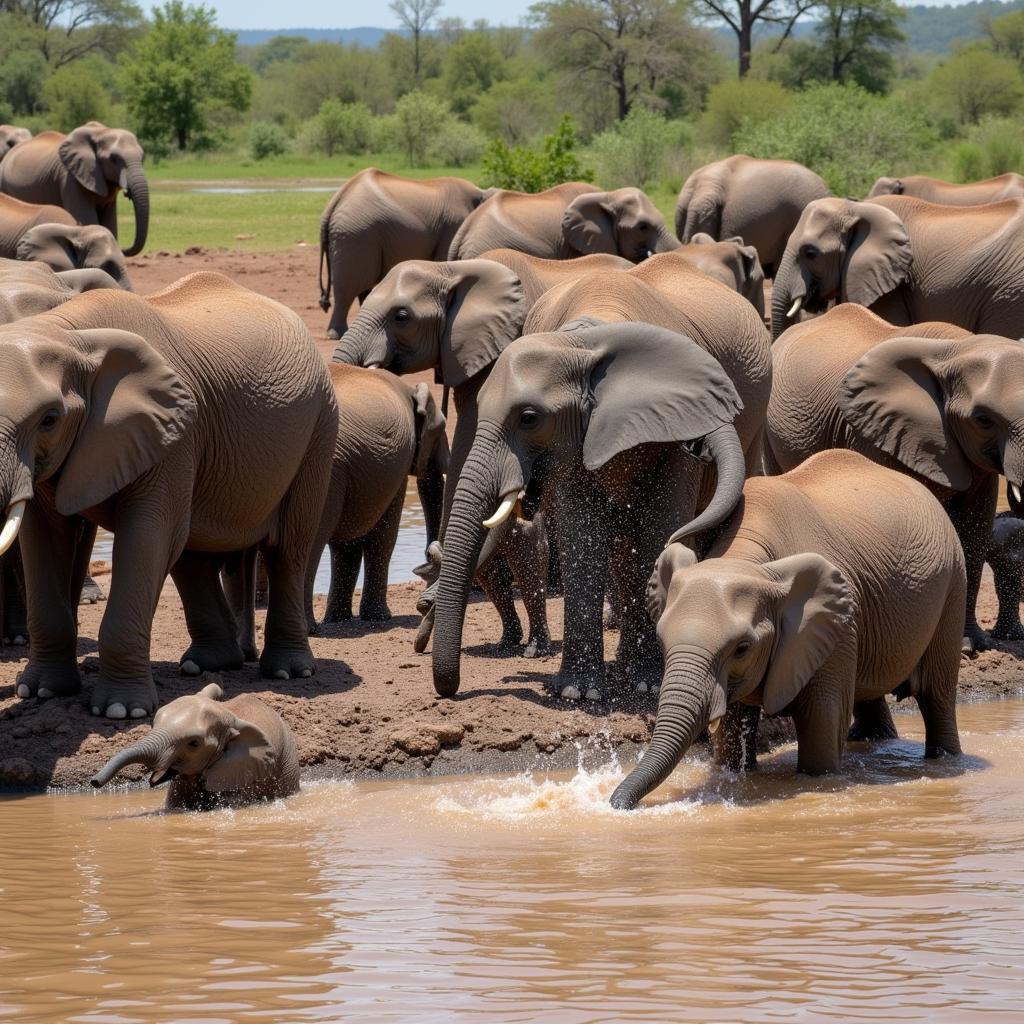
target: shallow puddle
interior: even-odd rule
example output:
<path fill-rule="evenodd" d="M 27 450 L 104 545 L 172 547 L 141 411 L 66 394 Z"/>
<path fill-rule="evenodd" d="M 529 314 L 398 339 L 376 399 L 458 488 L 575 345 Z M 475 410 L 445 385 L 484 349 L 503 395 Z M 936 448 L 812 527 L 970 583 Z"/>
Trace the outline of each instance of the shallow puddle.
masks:
<path fill-rule="evenodd" d="M 1020 1021 L 1024 996 L 1024 700 L 960 707 L 963 759 L 923 762 L 919 718 L 899 715 L 900 741 L 851 748 L 841 780 L 796 778 L 794 747 L 764 758 L 760 772 L 737 777 L 688 759 L 643 811 L 613 812 L 606 799 L 623 774 L 617 765 L 573 775 L 307 786 L 299 797 L 277 805 L 202 815 L 162 815 L 160 792 L 123 791 L 4 799 L 0 805 L 0 1020 L 72 1022 L 407 1021 L 569 1022 Z"/>

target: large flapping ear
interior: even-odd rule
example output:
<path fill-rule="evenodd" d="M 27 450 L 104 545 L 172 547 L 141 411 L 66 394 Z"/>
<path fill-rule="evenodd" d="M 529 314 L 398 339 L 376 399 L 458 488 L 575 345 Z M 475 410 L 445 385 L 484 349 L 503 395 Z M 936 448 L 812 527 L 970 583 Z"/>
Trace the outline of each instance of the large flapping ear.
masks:
<path fill-rule="evenodd" d="M 910 470 L 937 484 L 961 491 L 970 485 L 972 476 L 970 462 L 957 441 L 947 417 L 947 397 L 941 382 L 940 373 L 951 343 L 947 340 L 905 337 L 893 338 L 871 348 L 847 373 L 840 386 L 839 405 L 844 416 L 860 435 L 895 458 Z"/>
<path fill-rule="evenodd" d="M 187 433 L 196 416 L 196 402 L 176 372 L 158 352 L 139 335 L 120 330 L 92 329 L 69 332 L 72 343 L 83 353 L 88 381 L 84 422 L 62 466 L 56 488 L 56 507 L 62 515 L 71 515 L 97 505 L 154 466 Z"/>
<path fill-rule="evenodd" d="M 276 756 L 266 735 L 256 724 L 232 715 L 231 735 L 221 755 L 203 773 L 204 788 L 210 793 L 221 793 L 242 791 L 266 781 L 271 775 L 276 763 Z"/>
<path fill-rule="evenodd" d="M 595 471 L 617 454 L 646 443 L 690 441 L 700 438 L 726 423 L 731 423 L 743 405 L 729 377 L 715 359 L 692 340 L 661 327 L 637 323 L 610 323 L 575 332 L 575 339 L 594 354 L 588 385 L 591 398 L 591 411 L 583 448 L 584 466 Z"/>
<path fill-rule="evenodd" d="M 657 559 L 646 589 L 645 598 L 645 605 L 648 616 L 653 623 L 657 623 L 664 611 L 673 577 L 676 571 L 690 566 L 696 563 L 697 557 L 694 551 L 680 543 L 671 543 L 663 550 Z"/>
<path fill-rule="evenodd" d="M 594 192 L 580 195 L 570 203 L 562 217 L 562 235 L 571 248 L 582 255 L 597 253 L 618 254 L 614 213 L 610 200 L 610 194 L 606 192 Z"/>
<path fill-rule="evenodd" d="M 440 346 L 442 380 L 448 387 L 457 387 L 494 362 L 506 346 L 520 336 L 527 312 L 523 287 L 517 275 L 501 264 L 490 260 L 472 259 L 449 262 L 450 282 L 446 318 Z"/>
<path fill-rule="evenodd" d="M 868 307 L 899 286 L 908 277 L 912 260 L 912 252 L 909 235 L 904 224 L 895 212 L 876 203 L 849 203 L 852 215 L 844 227 L 846 257 L 842 285 L 842 299 Z"/>
<path fill-rule="evenodd" d="M 837 567 L 819 554 L 803 553 L 764 564 L 764 571 L 778 586 L 778 602 L 776 610 L 776 642 L 764 684 L 764 710 L 769 715 L 778 713 L 790 704 L 829 657 L 843 631 L 854 628 L 855 599 L 850 585 Z"/>
<path fill-rule="evenodd" d="M 97 133 L 106 127 L 98 122 L 89 122 L 71 131 L 59 146 L 58 152 L 62 163 L 83 188 L 101 197 L 108 196 L 109 186 L 99 161 L 97 150 Z"/>
<path fill-rule="evenodd" d="M 417 434 L 417 449 L 414 464 L 414 476 L 421 477 L 427 475 L 432 461 L 443 474 L 447 472 L 450 454 L 446 431 L 446 420 L 436 402 L 429 385 L 423 381 L 414 387 L 414 403 Z"/>

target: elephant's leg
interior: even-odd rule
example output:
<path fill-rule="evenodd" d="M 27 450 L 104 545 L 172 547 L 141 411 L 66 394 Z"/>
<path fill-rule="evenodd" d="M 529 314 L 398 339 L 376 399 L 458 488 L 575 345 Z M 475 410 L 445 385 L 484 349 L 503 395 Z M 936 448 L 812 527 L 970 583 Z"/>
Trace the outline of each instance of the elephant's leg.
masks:
<path fill-rule="evenodd" d="M 513 574 L 506 559 L 500 555 L 491 559 L 487 565 L 479 571 L 476 578 L 498 613 L 502 627 L 502 633 L 499 642 L 500 649 L 506 652 L 518 651 L 523 642 L 523 631 L 513 597 Z"/>
<path fill-rule="evenodd" d="M 873 741 L 898 738 L 898 733 L 887 702 L 883 696 L 875 699 L 855 702 L 853 710 L 854 720 L 847 737 L 849 741 Z"/>
<path fill-rule="evenodd" d="M 105 600 L 105 596 L 88 572 L 91 562 L 97 529 L 94 523 L 82 519 L 74 557 L 71 590 L 73 597 L 77 596 L 76 605 L 86 603 L 90 604 Z"/>
<path fill-rule="evenodd" d="M 384 515 L 362 541 L 364 576 L 360 605 L 360 618 L 365 621 L 388 621 L 392 616 L 387 600 L 390 561 L 397 541 L 406 491 L 404 481 Z"/>
<path fill-rule="evenodd" d="M 76 658 L 77 630 L 70 586 L 76 546 L 80 531 L 78 517 L 63 517 L 37 497 L 26 508 L 19 539 L 24 566 L 28 611 L 28 627 L 30 639 L 29 663 L 17 680 L 17 694 L 21 698 L 63 696 L 80 692 L 81 680 Z"/>
<path fill-rule="evenodd" d="M 182 601 L 187 626 L 192 643 L 180 658 L 181 672 L 186 675 L 198 675 L 202 672 L 240 669 L 245 661 L 238 640 L 238 623 L 222 589 L 220 573 L 224 560 L 223 556 L 185 550 L 171 569 L 171 575 Z"/>
<path fill-rule="evenodd" d="M 813 775 L 839 772 L 853 711 L 853 699 L 856 675 L 856 639 L 848 636 L 842 638 L 824 664 L 786 710 L 793 718 L 798 744 L 798 772 Z"/>
<path fill-rule="evenodd" d="M 1024 642 L 1024 627 L 1021 623 L 1020 614 L 1020 603 L 1024 594 L 1024 564 L 1013 554 L 1000 553 L 990 553 L 988 560 L 993 572 L 995 588 L 998 600 L 998 617 L 990 635 L 996 640 L 1015 642 Z"/>
<path fill-rule="evenodd" d="M 265 562 L 256 549 L 256 555 L 252 570 L 253 604 L 255 608 L 265 609 L 268 603 L 269 583 Z"/>
<path fill-rule="evenodd" d="M 0 585 L 2 589 L 3 611 L 3 643 L 22 646 L 28 643 L 29 637 L 24 572 L 20 545 L 17 541 L 4 556 L 0 556 Z"/>
<path fill-rule="evenodd" d="M 361 538 L 353 541 L 330 542 L 329 547 L 331 562 L 331 576 L 324 623 L 334 623 L 350 620 L 353 616 L 353 596 L 362 563 L 363 550 Z"/>
<path fill-rule="evenodd" d="M 519 588 L 527 614 L 529 631 L 523 655 L 529 658 L 550 653 L 551 643 L 547 619 L 547 604 L 546 581 L 548 572 L 549 550 L 545 512 L 538 512 L 532 522 L 517 520 L 510 531 L 502 550 Z"/>
<path fill-rule="evenodd" d="M 222 571 L 221 578 L 225 597 L 233 617 L 238 645 L 245 662 L 250 663 L 258 660 L 256 645 L 255 618 L 258 551 L 256 546 L 228 556 Z"/>
<path fill-rule="evenodd" d="M 945 502 L 945 507 L 963 547 L 967 580 L 965 623 L 963 631 L 963 649 L 969 651 L 987 650 L 992 646 L 989 639 L 976 620 L 976 605 L 987 547 L 990 541 L 998 495 L 998 477 L 994 474 L 985 478 L 969 491 L 956 494 Z"/>
<path fill-rule="evenodd" d="M 945 753 L 956 755 L 961 753 L 956 716 L 956 691 L 960 665 L 960 650 L 957 625 L 960 612 L 960 594 L 955 592 L 950 594 L 946 607 L 930 643 L 917 668 L 918 685 L 916 697 L 925 725 L 925 757 L 932 758 Z"/>
<path fill-rule="evenodd" d="M 716 764 L 726 767 L 736 772 L 756 770 L 757 766 L 757 734 L 761 713 L 760 706 L 734 702 L 729 707 L 717 730 L 712 737 L 713 758 Z"/>

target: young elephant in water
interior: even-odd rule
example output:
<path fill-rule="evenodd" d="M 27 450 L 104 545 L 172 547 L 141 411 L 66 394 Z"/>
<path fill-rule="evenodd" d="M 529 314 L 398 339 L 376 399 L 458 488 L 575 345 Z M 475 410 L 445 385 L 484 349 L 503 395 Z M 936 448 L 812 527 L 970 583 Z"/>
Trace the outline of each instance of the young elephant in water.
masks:
<path fill-rule="evenodd" d="M 90 781 L 95 788 L 104 786 L 128 765 L 143 764 L 151 771 L 150 786 L 170 781 L 166 804 L 167 809 L 205 810 L 218 806 L 236 806 L 293 795 L 299 788 L 299 763 L 293 735 L 279 714 L 254 695 L 243 695 L 221 703 L 224 691 L 214 682 L 195 695 L 181 697 L 162 707 L 154 717 L 153 728 L 142 740 L 111 758 Z"/>
<path fill-rule="evenodd" d="M 921 484 L 850 451 L 823 451 L 784 476 L 748 479 L 742 499 L 701 561 L 680 543 L 670 543 L 660 557 L 647 589 L 648 610 L 655 621 L 665 666 L 654 733 L 643 759 L 612 795 L 612 806 L 628 810 L 665 780 L 697 736 L 707 727 L 714 732 L 732 704 L 754 705 L 755 714 L 744 716 L 745 735 L 737 725 L 739 708 L 733 708 L 715 754 L 733 767 L 753 766 L 758 712 L 792 715 L 798 739 L 798 771 L 814 774 L 838 771 L 852 716 L 856 718 L 851 738 L 870 739 L 896 735 L 884 695 L 915 696 L 925 721 L 925 756 L 960 753 L 955 707 L 966 580 L 963 556 L 956 534 L 938 502 Z M 677 541 L 690 534 L 685 527 L 672 537 Z"/>

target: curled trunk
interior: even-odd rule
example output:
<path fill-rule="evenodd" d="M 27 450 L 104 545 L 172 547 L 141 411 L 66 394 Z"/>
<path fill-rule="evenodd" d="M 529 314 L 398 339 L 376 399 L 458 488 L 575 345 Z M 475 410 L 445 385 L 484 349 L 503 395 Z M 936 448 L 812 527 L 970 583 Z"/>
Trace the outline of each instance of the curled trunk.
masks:
<path fill-rule="evenodd" d="M 153 729 L 143 739 L 112 757 L 90 781 L 93 787 L 100 788 L 113 779 L 116 774 L 129 765 L 141 764 L 152 770 L 156 769 L 161 759 L 173 742 L 169 733 L 160 729 Z"/>
<path fill-rule="evenodd" d="M 125 256 L 133 256 L 139 253 L 144 247 L 148 234 L 149 212 L 149 194 L 148 183 L 140 161 L 128 167 L 126 173 L 127 192 L 133 205 L 135 216 L 135 238 L 130 248 L 122 250 Z"/>
<path fill-rule="evenodd" d="M 800 271 L 793 250 L 787 246 L 773 280 L 771 327 L 773 342 L 793 323 L 787 314 L 796 298 L 804 293 Z"/>

